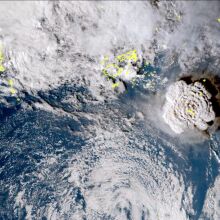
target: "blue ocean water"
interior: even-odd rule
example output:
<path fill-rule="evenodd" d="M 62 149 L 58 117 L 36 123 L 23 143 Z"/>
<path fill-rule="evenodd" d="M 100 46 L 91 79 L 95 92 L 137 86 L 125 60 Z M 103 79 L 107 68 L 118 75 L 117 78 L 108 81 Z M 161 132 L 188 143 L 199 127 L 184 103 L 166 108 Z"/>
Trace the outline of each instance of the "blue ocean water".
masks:
<path fill-rule="evenodd" d="M 31 205 L 31 213 L 32 219 L 47 219 L 48 204 L 53 204 L 57 213 L 61 213 L 62 219 L 72 219 L 73 214 L 79 209 L 82 214 L 80 219 L 118 219 L 109 213 L 105 213 L 97 217 L 87 216 L 88 204 L 84 194 L 86 190 L 92 191 L 94 185 L 83 186 L 71 185 L 68 180 L 69 176 L 66 173 L 70 164 L 74 162 L 73 156 L 77 155 L 96 144 L 92 137 L 100 138 L 97 132 L 86 129 L 93 125 L 94 129 L 100 126 L 104 130 L 111 129 L 113 123 L 117 125 L 127 137 L 129 141 L 126 147 L 128 151 L 141 153 L 160 161 L 161 151 L 164 156 L 162 161 L 163 167 L 168 170 L 171 163 L 174 171 L 183 177 L 184 187 L 182 198 L 183 207 L 188 188 L 192 186 L 193 194 L 192 211 L 187 211 L 187 219 L 195 220 L 200 219 L 207 191 L 213 184 L 219 172 L 219 165 L 216 159 L 216 155 L 220 151 L 218 143 L 219 135 L 218 131 L 214 136 L 215 141 L 208 140 L 201 143 L 188 145 L 183 158 L 176 153 L 174 143 L 169 136 L 153 128 L 146 128 L 143 122 L 134 124 L 132 128 L 123 126 L 124 115 L 130 119 L 136 110 L 136 106 L 128 105 L 131 100 L 136 100 L 142 92 L 151 94 L 156 92 L 146 91 L 141 84 L 133 87 L 128 84 L 127 92 L 120 95 L 118 100 L 97 104 L 94 98 L 86 87 L 79 86 L 75 83 L 69 82 L 49 91 L 39 91 L 36 97 L 25 92 L 22 102 L 27 104 L 28 108 L 22 108 L 20 101 L 9 107 L 1 106 L 0 151 L 0 219 L 4 220 L 13 219 L 27 219 L 28 211 L 25 205 L 19 206 L 17 202 L 18 193 L 22 191 L 22 198 L 26 198 L 24 203 Z M 154 71 L 159 75 L 164 75 L 178 69 L 177 65 L 172 66 L 164 72 L 160 68 L 164 65 L 161 54 L 154 64 L 142 67 L 148 81 L 147 73 Z M 94 164 L 98 163 L 100 159 L 100 154 L 93 151 L 88 157 L 77 159 L 83 161 L 89 169 L 93 169 Z M 119 159 L 125 163 L 139 164 L 140 168 L 144 165 L 143 158 L 134 158 L 122 154 Z M 133 203 L 130 206 L 118 209 L 120 213 L 126 213 L 125 219 L 132 219 L 132 209 Z M 46 103 L 53 108 L 55 112 L 37 109 L 32 103 Z M 70 207 L 67 211 L 63 210 L 62 202 L 66 195 L 66 189 L 71 200 L 67 202 Z M 74 95 L 77 105 L 72 105 L 64 100 L 69 94 Z M 150 215 L 148 211 L 143 211 L 142 219 L 147 219 Z M 143 185 L 148 184 L 141 174 L 138 178 Z M 89 181 L 86 172 L 81 181 L 85 184 Z M 96 115 L 101 115 L 103 121 L 98 125 Z M 103 150 L 115 153 L 112 147 L 108 146 Z M 55 114 L 56 109 L 62 110 L 66 115 Z M 48 163 L 48 158 L 56 158 L 56 162 Z M 131 171 L 126 177 L 135 176 L 135 171 Z M 148 146 L 139 144 L 141 140 L 148 142 Z M 94 116 L 90 119 L 86 118 L 87 113 Z M 109 113 L 117 110 L 117 115 Z M 201 150 L 194 150 L 195 145 Z M 67 116 L 71 113 L 75 118 Z M 43 177 L 38 174 L 43 173 Z M 128 184 L 128 188 L 132 187 Z"/>

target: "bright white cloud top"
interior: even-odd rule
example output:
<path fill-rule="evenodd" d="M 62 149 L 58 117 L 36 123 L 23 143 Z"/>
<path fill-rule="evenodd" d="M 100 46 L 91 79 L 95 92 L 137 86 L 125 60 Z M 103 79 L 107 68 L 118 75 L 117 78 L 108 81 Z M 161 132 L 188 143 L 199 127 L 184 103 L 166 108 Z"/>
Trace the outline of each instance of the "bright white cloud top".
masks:
<path fill-rule="evenodd" d="M 208 129 L 209 125 L 206 123 L 213 121 L 215 118 L 215 114 L 212 107 L 211 99 L 211 95 L 206 89 L 200 82 L 196 82 L 188 85 L 182 80 L 171 85 L 168 89 L 166 96 L 166 102 L 164 106 L 163 113 L 163 117 L 165 121 L 171 128 L 174 132 L 179 134 L 183 132 L 188 129 L 198 129 L 203 131 Z"/>

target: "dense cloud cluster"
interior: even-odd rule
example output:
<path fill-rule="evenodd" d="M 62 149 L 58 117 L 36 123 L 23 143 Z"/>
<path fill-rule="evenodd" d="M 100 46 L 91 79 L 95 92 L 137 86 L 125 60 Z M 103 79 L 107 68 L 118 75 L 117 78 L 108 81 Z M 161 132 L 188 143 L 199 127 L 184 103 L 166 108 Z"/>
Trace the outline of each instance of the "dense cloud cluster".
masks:
<path fill-rule="evenodd" d="M 196 128 L 200 130 L 207 130 L 208 126 L 208 122 L 212 122 L 215 118 L 215 114 L 212 107 L 211 99 L 211 95 L 206 89 L 200 82 L 195 82 L 189 85 L 187 85 L 184 81 L 180 80 L 169 87 L 166 96 L 166 102 L 164 108 L 163 117 L 165 121 L 171 128 L 175 133 L 180 133 L 184 132 L 184 130 L 188 129 L 192 129 Z"/>

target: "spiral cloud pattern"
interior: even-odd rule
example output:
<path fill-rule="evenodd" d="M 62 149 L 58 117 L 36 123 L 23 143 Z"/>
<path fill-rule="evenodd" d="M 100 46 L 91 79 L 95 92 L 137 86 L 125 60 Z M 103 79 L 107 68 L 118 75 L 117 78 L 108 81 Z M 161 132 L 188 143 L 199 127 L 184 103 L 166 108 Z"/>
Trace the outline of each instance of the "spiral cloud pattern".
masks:
<path fill-rule="evenodd" d="M 210 100 L 211 99 L 211 95 L 206 89 L 203 84 L 199 82 L 195 82 L 189 85 L 187 85 L 185 81 L 180 80 L 169 87 L 166 96 L 166 102 L 164 106 L 163 113 L 163 117 L 165 121 L 171 128 L 174 132 L 179 134 L 183 132 L 188 129 L 194 129 L 196 128 L 200 130 L 207 130 L 208 126 L 207 122 L 212 122 L 215 118 L 215 112 L 213 111 L 212 104 Z"/>

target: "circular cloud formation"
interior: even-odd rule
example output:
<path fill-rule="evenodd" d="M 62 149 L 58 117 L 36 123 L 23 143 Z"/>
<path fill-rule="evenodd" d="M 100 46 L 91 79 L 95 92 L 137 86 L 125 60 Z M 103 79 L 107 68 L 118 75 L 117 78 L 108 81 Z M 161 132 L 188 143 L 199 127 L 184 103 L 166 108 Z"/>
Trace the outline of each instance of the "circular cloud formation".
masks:
<path fill-rule="evenodd" d="M 211 99 L 211 95 L 206 89 L 200 82 L 195 82 L 189 85 L 187 85 L 184 81 L 180 80 L 169 87 L 166 96 L 166 102 L 164 106 L 163 113 L 163 117 L 165 121 L 171 128 L 174 132 L 179 134 L 183 132 L 188 129 L 194 129 L 196 128 L 200 130 L 206 130 L 209 126 L 207 123 L 215 119 L 215 112 L 213 111 L 212 104 L 210 100 Z"/>

